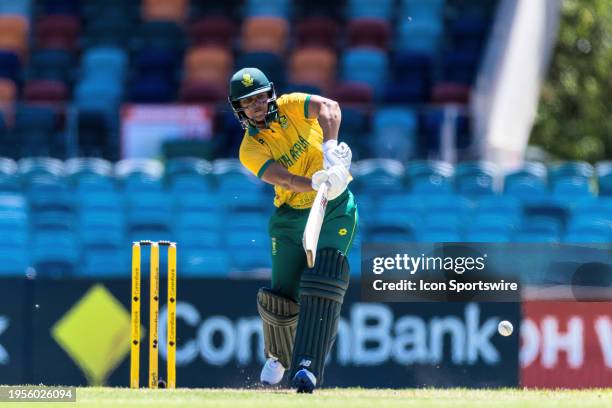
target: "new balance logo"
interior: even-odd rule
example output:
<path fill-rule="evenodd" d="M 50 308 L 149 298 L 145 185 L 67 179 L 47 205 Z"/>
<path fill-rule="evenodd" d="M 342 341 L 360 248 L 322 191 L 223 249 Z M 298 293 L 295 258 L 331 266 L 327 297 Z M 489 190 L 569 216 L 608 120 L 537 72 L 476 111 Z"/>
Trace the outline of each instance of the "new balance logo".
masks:
<path fill-rule="evenodd" d="M 310 367 L 311 363 L 311 360 L 303 359 L 299 364 L 300 366 L 305 367 Z"/>

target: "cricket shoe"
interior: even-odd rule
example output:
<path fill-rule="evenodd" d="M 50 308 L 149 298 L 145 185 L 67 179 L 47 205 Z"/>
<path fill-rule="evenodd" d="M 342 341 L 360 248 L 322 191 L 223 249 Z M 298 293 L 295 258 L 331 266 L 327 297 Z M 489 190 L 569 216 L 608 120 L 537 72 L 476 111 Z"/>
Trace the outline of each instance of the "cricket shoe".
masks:
<path fill-rule="evenodd" d="M 297 393 L 312 393 L 316 386 L 317 381 L 315 375 L 306 368 L 301 368 L 295 375 L 292 381 L 292 386 L 297 389 Z"/>
<path fill-rule="evenodd" d="M 276 385 L 282 380 L 285 370 L 282 364 L 275 357 L 271 357 L 267 359 L 267 360 L 261 371 L 260 378 L 261 383 L 268 385 Z"/>

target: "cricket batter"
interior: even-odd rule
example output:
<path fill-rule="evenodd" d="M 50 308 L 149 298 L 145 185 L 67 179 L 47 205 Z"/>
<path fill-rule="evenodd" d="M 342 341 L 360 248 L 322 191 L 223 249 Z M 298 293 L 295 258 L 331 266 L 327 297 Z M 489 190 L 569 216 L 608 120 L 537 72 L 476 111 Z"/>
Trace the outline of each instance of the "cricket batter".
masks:
<path fill-rule="evenodd" d="M 349 146 L 337 142 L 341 113 L 338 103 L 320 96 L 300 93 L 284 94 L 277 99 L 273 83 L 257 68 L 243 68 L 231 77 L 229 100 L 236 117 L 246 131 L 240 147 L 240 161 L 253 174 L 275 187 L 274 203 L 277 208 L 269 223 L 272 251 L 272 267 L 271 288 L 261 288 L 257 295 L 257 306 L 263 322 L 264 341 L 267 360 L 262 370 L 260 380 L 266 384 L 279 384 L 286 370 L 290 370 L 291 385 L 299 392 L 312 392 L 317 385 L 322 383 L 325 359 L 335 340 L 342 303 L 349 283 L 349 266 L 346 258 L 351 247 L 357 224 L 357 211 L 353 195 L 347 188 L 350 179 L 349 170 L 352 156 Z M 319 239 L 315 267 L 309 270 L 302 244 L 302 237 L 309 213 L 318 189 L 325 182 L 329 183 L 327 208 Z"/>

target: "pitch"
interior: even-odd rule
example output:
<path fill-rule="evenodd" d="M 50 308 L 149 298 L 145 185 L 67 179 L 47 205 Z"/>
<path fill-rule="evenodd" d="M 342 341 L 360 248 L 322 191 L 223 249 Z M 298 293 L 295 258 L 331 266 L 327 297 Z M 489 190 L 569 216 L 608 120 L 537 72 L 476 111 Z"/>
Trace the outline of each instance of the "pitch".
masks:
<path fill-rule="evenodd" d="M 467 407 L 502 407 L 519 408 L 532 407 L 536 408 L 597 407 L 610 407 L 612 403 L 612 388 L 587 390 L 533 390 L 511 389 L 485 390 L 451 389 L 413 389 L 405 390 L 345 388 L 339 389 L 322 389 L 311 395 L 297 394 L 290 390 L 204 389 L 151 390 L 147 389 L 107 388 L 77 388 L 77 403 L 54 403 L 53 407 L 121 407 L 125 408 L 140 407 L 154 408 L 191 407 L 225 407 L 229 408 L 242 407 L 281 408 L 323 406 L 331 408 L 361 407 L 365 408 L 402 407 L 450 407 L 454 408 Z M 7 406 L 14 406 L 14 404 L 0 403 L 0 407 Z"/>

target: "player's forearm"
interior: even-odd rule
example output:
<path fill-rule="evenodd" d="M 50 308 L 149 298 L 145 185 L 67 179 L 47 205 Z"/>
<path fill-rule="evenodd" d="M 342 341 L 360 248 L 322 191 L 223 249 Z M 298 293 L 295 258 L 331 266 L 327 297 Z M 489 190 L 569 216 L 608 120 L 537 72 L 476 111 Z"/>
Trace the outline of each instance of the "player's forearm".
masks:
<path fill-rule="evenodd" d="M 311 178 L 295 175 L 291 173 L 277 162 L 273 162 L 267 169 L 262 176 L 262 179 L 266 182 L 273 185 L 278 186 L 290 191 L 299 192 L 308 192 L 313 191 Z"/>
<path fill-rule="evenodd" d="M 313 191 L 311 179 L 303 176 L 291 175 L 291 176 L 281 181 L 281 186 L 285 189 L 296 192 L 308 192 Z"/>
<path fill-rule="evenodd" d="M 322 129 L 324 142 L 328 140 L 338 140 L 338 134 L 341 121 L 341 110 L 339 105 L 337 102 L 330 100 L 325 100 L 321 106 L 318 117 L 318 122 Z"/>

